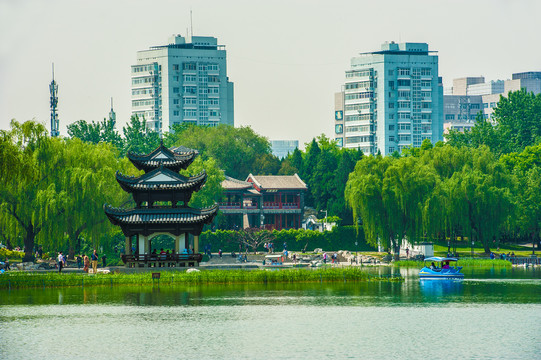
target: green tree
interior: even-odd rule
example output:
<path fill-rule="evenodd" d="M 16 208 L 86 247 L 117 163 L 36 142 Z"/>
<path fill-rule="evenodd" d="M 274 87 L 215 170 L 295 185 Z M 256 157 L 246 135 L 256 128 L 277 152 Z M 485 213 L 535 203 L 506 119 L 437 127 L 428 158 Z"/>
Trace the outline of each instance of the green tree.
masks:
<path fill-rule="evenodd" d="M 107 142 L 112 144 L 119 149 L 122 149 L 123 145 L 123 141 L 120 135 L 116 130 L 112 122 L 105 119 L 101 122 L 93 122 L 89 123 L 84 120 L 80 120 L 67 126 L 68 134 L 71 138 L 78 138 L 83 141 L 96 144 L 100 142 Z"/>
<path fill-rule="evenodd" d="M 123 128 L 123 133 L 125 138 L 123 154 L 127 154 L 128 152 L 143 153 L 149 153 L 155 149 L 160 145 L 160 136 L 158 132 L 148 130 L 146 127 L 144 118 L 141 119 L 136 116 L 132 116 L 129 123 Z"/>
<path fill-rule="evenodd" d="M 174 133 L 167 134 L 164 141 L 167 146 L 177 146 L 181 145 L 198 150 L 203 160 L 210 158 L 214 158 L 220 168 L 224 170 L 226 175 L 239 179 L 244 179 L 251 173 L 255 171 L 257 161 L 264 161 L 259 159 L 271 154 L 270 144 L 266 138 L 258 135 L 249 127 L 244 127 L 236 128 L 226 125 L 220 125 L 216 127 L 182 126 L 173 126 Z M 265 164 L 259 164 L 260 169 L 267 169 Z M 278 171 L 271 163 L 272 171 Z"/>

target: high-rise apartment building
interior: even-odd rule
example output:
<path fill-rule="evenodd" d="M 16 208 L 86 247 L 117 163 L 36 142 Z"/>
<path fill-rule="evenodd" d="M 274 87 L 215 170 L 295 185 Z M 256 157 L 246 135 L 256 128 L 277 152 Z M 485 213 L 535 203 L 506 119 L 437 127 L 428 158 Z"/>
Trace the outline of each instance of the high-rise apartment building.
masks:
<path fill-rule="evenodd" d="M 438 56 L 429 51 L 426 43 L 391 43 L 382 44 L 381 51 L 365 53 L 351 59 L 351 68 L 345 72 L 346 77 L 342 92 L 335 95 L 335 138 L 339 146 L 350 148 L 358 148 L 367 154 L 375 154 L 379 152 L 384 156 L 407 147 L 419 147 L 424 139 L 429 139 L 434 143 L 443 139 L 443 87 L 438 74 Z"/>
<path fill-rule="evenodd" d="M 137 53 L 137 64 L 131 66 L 132 114 L 145 119 L 147 128 L 156 131 L 169 131 L 174 124 L 180 124 L 184 123 L 211 126 L 221 124 L 234 125 L 233 83 L 227 78 L 226 46 L 218 45 L 216 37 L 191 36 L 191 43 L 179 34 L 171 37 L 168 45 L 155 46 Z"/>

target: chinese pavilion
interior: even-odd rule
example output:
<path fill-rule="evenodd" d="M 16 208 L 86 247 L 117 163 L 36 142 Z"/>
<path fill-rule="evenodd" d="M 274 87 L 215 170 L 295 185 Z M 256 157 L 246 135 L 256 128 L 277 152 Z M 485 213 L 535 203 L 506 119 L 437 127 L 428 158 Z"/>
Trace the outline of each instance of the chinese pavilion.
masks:
<path fill-rule="evenodd" d="M 104 204 L 104 211 L 112 224 L 120 226 L 126 238 L 125 253 L 122 258 L 127 267 L 180 267 L 197 266 L 202 258 L 198 248 L 198 238 L 205 224 L 211 224 L 218 211 L 217 204 L 209 208 L 199 209 L 191 208 L 187 205 L 191 198 L 193 192 L 199 191 L 206 182 L 207 175 L 204 170 L 195 176 L 186 177 L 178 173 L 182 169 L 186 169 L 193 161 L 198 152 L 184 147 L 169 149 L 164 146 L 162 142 L 158 148 L 146 155 L 129 152 L 127 157 L 137 169 L 145 171 L 143 175 L 136 177 L 123 175 L 117 171 L 116 178 L 122 189 L 132 195 L 135 202 L 135 208 L 131 209 L 115 208 Z M 151 254 L 151 243 L 153 236 L 167 234 L 175 239 L 173 254 Z M 136 241 L 132 252 L 132 241 Z"/>
<path fill-rule="evenodd" d="M 261 227 L 269 230 L 294 229 L 301 228 L 304 214 L 304 197 L 307 187 L 297 174 L 289 176 L 257 176 L 250 174 L 245 181 L 239 180 L 226 176 L 222 184 L 224 191 L 222 200 L 219 205 L 220 209 L 224 216 L 227 228 L 237 229 L 251 227 Z"/>

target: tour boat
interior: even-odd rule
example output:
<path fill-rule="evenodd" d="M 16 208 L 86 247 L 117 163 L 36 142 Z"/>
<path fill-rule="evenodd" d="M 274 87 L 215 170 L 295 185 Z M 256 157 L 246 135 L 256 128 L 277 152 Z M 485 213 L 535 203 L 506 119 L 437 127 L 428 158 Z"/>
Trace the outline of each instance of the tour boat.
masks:
<path fill-rule="evenodd" d="M 421 279 L 463 279 L 465 275 L 461 272 L 462 266 L 449 266 L 449 262 L 456 262 L 459 260 L 455 258 L 439 257 L 431 257 L 423 259 L 425 263 L 423 268 L 419 271 L 419 275 Z M 434 267 L 430 265 L 427 266 L 426 262 L 430 262 L 434 263 Z"/>

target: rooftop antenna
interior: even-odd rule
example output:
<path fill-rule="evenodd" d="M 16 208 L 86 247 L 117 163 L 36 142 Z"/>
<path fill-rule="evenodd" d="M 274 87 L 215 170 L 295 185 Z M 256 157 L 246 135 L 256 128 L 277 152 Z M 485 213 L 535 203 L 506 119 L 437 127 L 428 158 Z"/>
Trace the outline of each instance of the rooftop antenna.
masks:
<path fill-rule="evenodd" d="M 109 122 L 112 123 L 112 127 L 114 128 L 116 123 L 116 114 L 113 109 L 113 99 L 111 96 L 111 109 L 109 113 Z"/>
<path fill-rule="evenodd" d="M 51 137 L 55 137 L 59 136 L 59 121 L 57 112 L 58 96 L 58 85 L 54 79 L 54 63 L 52 63 L 52 80 L 49 86 L 50 92 L 50 98 L 51 120 Z"/>
<path fill-rule="evenodd" d="M 193 27 L 192 14 L 192 10 L 190 7 L 190 31 L 191 35 L 190 38 L 194 37 L 193 36 Z"/>

